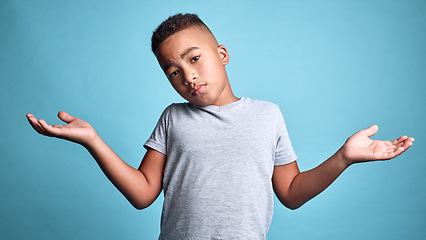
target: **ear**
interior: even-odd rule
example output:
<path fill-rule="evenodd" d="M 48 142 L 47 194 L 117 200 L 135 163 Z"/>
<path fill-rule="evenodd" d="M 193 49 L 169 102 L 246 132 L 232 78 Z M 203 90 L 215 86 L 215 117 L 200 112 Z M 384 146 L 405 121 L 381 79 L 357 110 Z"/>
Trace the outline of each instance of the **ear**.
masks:
<path fill-rule="evenodd" d="M 229 55 L 227 50 L 225 46 L 221 45 L 220 44 L 217 48 L 217 50 L 224 66 L 228 64 L 229 60 Z"/>

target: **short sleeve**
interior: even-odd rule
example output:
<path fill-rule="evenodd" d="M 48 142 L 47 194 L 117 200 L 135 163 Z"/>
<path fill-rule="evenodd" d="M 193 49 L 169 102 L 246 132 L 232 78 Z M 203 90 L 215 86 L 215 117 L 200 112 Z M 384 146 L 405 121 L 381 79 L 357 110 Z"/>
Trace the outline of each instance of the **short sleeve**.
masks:
<path fill-rule="evenodd" d="M 169 120 L 170 110 L 172 105 L 170 105 L 164 110 L 157 123 L 157 124 L 148 140 L 146 142 L 143 146 L 147 149 L 153 149 L 165 155 L 167 155 L 167 132 Z"/>
<path fill-rule="evenodd" d="M 274 164 L 275 166 L 280 165 L 284 165 L 292 162 L 296 160 L 297 158 L 292 146 L 286 126 L 284 120 L 283 116 L 281 112 L 277 106 L 277 116 L 278 120 L 277 125 L 277 139 Z"/>

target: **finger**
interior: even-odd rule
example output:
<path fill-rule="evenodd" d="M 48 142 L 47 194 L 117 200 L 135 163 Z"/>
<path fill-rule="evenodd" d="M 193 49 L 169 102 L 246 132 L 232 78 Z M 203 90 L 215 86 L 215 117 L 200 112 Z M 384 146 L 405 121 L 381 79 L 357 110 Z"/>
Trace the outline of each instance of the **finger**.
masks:
<path fill-rule="evenodd" d="M 395 148 L 402 147 L 403 143 L 404 145 L 404 140 L 398 139 L 395 140 L 387 142 L 387 146 L 393 148 L 391 147 Z"/>
<path fill-rule="evenodd" d="M 406 150 L 413 145 L 414 138 L 409 138 L 405 141 L 404 141 L 402 146 L 400 147 L 404 148 L 404 152 Z"/>
<path fill-rule="evenodd" d="M 402 136 L 400 137 L 399 138 L 392 141 L 390 142 L 394 145 L 397 145 L 402 143 L 403 142 L 407 139 L 409 138 L 406 136 Z"/>
<path fill-rule="evenodd" d="M 393 141 L 397 142 L 396 143 L 405 141 L 408 137 L 406 136 L 402 136 L 397 139 Z"/>
<path fill-rule="evenodd" d="M 34 130 L 40 134 L 46 135 L 47 133 L 41 126 L 37 119 L 31 114 L 27 114 L 27 117 L 30 124 L 32 126 Z"/>
<path fill-rule="evenodd" d="M 56 136 L 58 132 L 56 128 L 55 130 L 51 125 L 47 124 L 45 120 L 41 119 L 37 120 L 42 128 L 46 133 L 45 135 L 50 136 Z"/>
<path fill-rule="evenodd" d="M 394 155 L 391 157 L 393 158 L 400 155 L 401 154 L 407 150 L 409 146 L 405 148 L 403 147 L 399 147 L 396 149 L 395 150 L 393 153 L 390 154 Z"/>
<path fill-rule="evenodd" d="M 414 138 L 413 137 L 401 136 L 401 137 L 396 140 L 395 140 L 391 142 L 394 146 L 399 147 L 405 147 L 409 146 L 408 147 L 412 145 L 414 141 Z"/>
<path fill-rule="evenodd" d="M 387 155 L 389 159 L 392 158 L 396 157 L 400 155 L 410 148 L 412 146 L 413 142 L 411 141 L 404 141 L 402 145 L 395 148 L 394 151 L 389 152 Z"/>
<path fill-rule="evenodd" d="M 372 125 L 374 126 L 371 126 L 368 128 L 360 131 L 365 134 L 369 137 L 370 137 L 377 133 L 378 131 L 378 126 L 376 125 Z"/>
<path fill-rule="evenodd" d="M 75 119 L 76 118 L 63 111 L 61 111 L 58 113 L 58 117 L 63 121 L 67 123 L 69 123 Z"/>

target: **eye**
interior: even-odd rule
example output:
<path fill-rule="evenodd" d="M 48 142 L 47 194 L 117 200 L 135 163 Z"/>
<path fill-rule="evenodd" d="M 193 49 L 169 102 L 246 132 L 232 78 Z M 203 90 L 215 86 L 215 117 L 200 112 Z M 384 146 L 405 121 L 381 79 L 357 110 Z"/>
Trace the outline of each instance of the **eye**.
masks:
<path fill-rule="evenodd" d="M 195 62 L 199 60 L 200 56 L 196 56 L 191 59 L 191 63 Z"/>
<path fill-rule="evenodd" d="M 173 71 L 171 74 L 170 73 L 168 77 L 171 78 L 176 76 L 179 72 L 179 70 L 177 70 Z"/>

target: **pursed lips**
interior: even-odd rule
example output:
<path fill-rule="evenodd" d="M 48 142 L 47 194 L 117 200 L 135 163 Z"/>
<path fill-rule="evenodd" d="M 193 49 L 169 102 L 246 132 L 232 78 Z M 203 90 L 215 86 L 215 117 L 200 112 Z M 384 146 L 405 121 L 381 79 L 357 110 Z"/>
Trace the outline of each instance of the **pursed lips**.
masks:
<path fill-rule="evenodd" d="M 197 95 L 195 96 L 202 94 L 204 91 L 206 87 L 206 84 L 204 83 L 200 84 L 198 84 L 193 86 L 191 89 L 191 94 L 193 95 Z"/>

